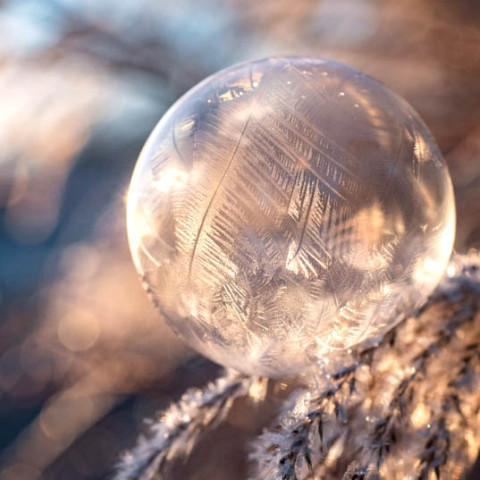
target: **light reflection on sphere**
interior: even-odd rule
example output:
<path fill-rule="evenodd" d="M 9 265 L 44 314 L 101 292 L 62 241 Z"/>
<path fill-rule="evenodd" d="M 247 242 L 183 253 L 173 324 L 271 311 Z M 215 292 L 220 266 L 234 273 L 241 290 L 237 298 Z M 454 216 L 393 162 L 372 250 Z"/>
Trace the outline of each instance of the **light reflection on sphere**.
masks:
<path fill-rule="evenodd" d="M 134 173 L 128 197 L 127 217 L 129 238 L 134 261 L 154 301 L 168 322 L 188 343 L 214 361 L 251 374 L 277 376 L 303 371 L 309 364 L 313 352 L 319 359 L 330 352 L 374 341 L 427 299 L 442 277 L 452 249 L 455 219 L 453 193 L 447 167 L 428 129 L 415 111 L 403 100 L 379 82 L 354 69 L 330 60 L 300 58 L 273 58 L 237 65 L 207 78 L 181 98 L 160 121 L 144 147 Z"/>

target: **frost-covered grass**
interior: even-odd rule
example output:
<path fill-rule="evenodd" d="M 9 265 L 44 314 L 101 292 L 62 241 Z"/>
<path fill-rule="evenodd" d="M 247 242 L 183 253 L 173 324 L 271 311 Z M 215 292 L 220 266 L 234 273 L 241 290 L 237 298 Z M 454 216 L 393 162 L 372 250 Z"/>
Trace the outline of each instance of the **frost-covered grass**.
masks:
<path fill-rule="evenodd" d="M 287 400 L 277 420 L 250 445 L 251 480 L 349 479 L 457 479 L 468 471 L 476 457 L 480 444 L 480 316 L 480 258 L 475 255 L 466 257 L 456 257 L 449 268 L 449 276 L 420 311 L 403 322 L 386 336 L 378 346 L 360 352 L 346 353 L 334 356 L 323 366 L 296 379 L 297 385 Z M 138 445 L 124 457 L 118 469 L 116 480 L 149 480 L 165 478 L 172 459 L 188 456 L 203 435 L 222 421 L 237 398 L 254 394 L 260 381 L 230 371 L 203 390 L 196 389 L 189 391 L 163 414 L 158 422 L 152 422 L 150 437 L 139 439 Z"/>

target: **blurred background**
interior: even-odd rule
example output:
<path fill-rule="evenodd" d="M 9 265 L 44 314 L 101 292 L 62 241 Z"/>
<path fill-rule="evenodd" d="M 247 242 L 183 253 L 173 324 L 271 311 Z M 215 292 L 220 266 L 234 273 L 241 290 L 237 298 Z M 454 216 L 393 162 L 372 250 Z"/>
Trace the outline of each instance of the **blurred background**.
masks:
<path fill-rule="evenodd" d="M 195 357 L 166 327 L 144 294 L 129 257 L 124 224 L 125 193 L 140 149 L 156 122 L 177 98 L 204 77 L 236 62 L 277 54 L 317 55 L 350 64 L 376 77 L 405 98 L 418 110 L 435 136 L 449 164 L 456 191 L 458 219 L 457 252 L 480 247 L 480 2 L 476 0 L 189 0 L 0 0 L 0 480 L 75 480 L 108 478 L 120 452 L 131 446 L 144 427 L 142 420 L 175 400 L 188 385 L 200 385 L 216 374 L 216 367 Z M 224 478 L 219 461 L 216 469 L 201 478 Z M 236 429 L 256 427 L 237 420 Z"/>

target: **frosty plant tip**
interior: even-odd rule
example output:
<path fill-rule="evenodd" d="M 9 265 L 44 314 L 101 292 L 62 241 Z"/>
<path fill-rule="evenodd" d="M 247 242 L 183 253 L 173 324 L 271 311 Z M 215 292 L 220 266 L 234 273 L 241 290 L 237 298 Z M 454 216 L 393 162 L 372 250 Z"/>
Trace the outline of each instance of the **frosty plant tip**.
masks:
<path fill-rule="evenodd" d="M 133 259 L 153 299 L 169 325 L 197 350 L 218 363 L 255 375 L 281 376 L 306 370 L 314 358 L 376 340 L 426 300 L 441 279 L 451 253 L 455 220 L 453 192 L 447 167 L 429 130 L 412 107 L 382 84 L 352 67 L 317 58 L 290 57 L 265 59 L 236 65 L 205 79 L 175 103 L 157 125 L 141 153 L 128 193 L 127 224 Z"/>

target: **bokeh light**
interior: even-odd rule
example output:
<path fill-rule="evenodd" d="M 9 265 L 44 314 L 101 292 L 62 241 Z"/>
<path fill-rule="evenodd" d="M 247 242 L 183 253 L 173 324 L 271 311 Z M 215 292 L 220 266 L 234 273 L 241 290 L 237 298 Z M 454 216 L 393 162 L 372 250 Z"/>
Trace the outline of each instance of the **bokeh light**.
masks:
<path fill-rule="evenodd" d="M 480 82 L 480 9 L 476 2 L 440 0 L 372 1 L 290 0 L 123 0 L 6 0 L 0 3 L 0 96 L 0 362 L 1 480 L 78 480 L 106 478 L 121 450 L 132 445 L 142 428 L 142 418 L 165 406 L 195 379 L 201 383 L 211 370 L 190 366 L 191 351 L 169 332 L 144 294 L 128 252 L 124 221 L 125 193 L 138 154 L 149 132 L 168 107 L 183 93 L 211 73 L 238 62 L 278 54 L 298 54 L 332 58 L 367 72 L 407 99 L 426 121 L 448 162 L 455 189 L 458 221 L 456 249 L 462 251 L 480 247 Z M 215 471 L 222 475 L 221 459 Z"/>

